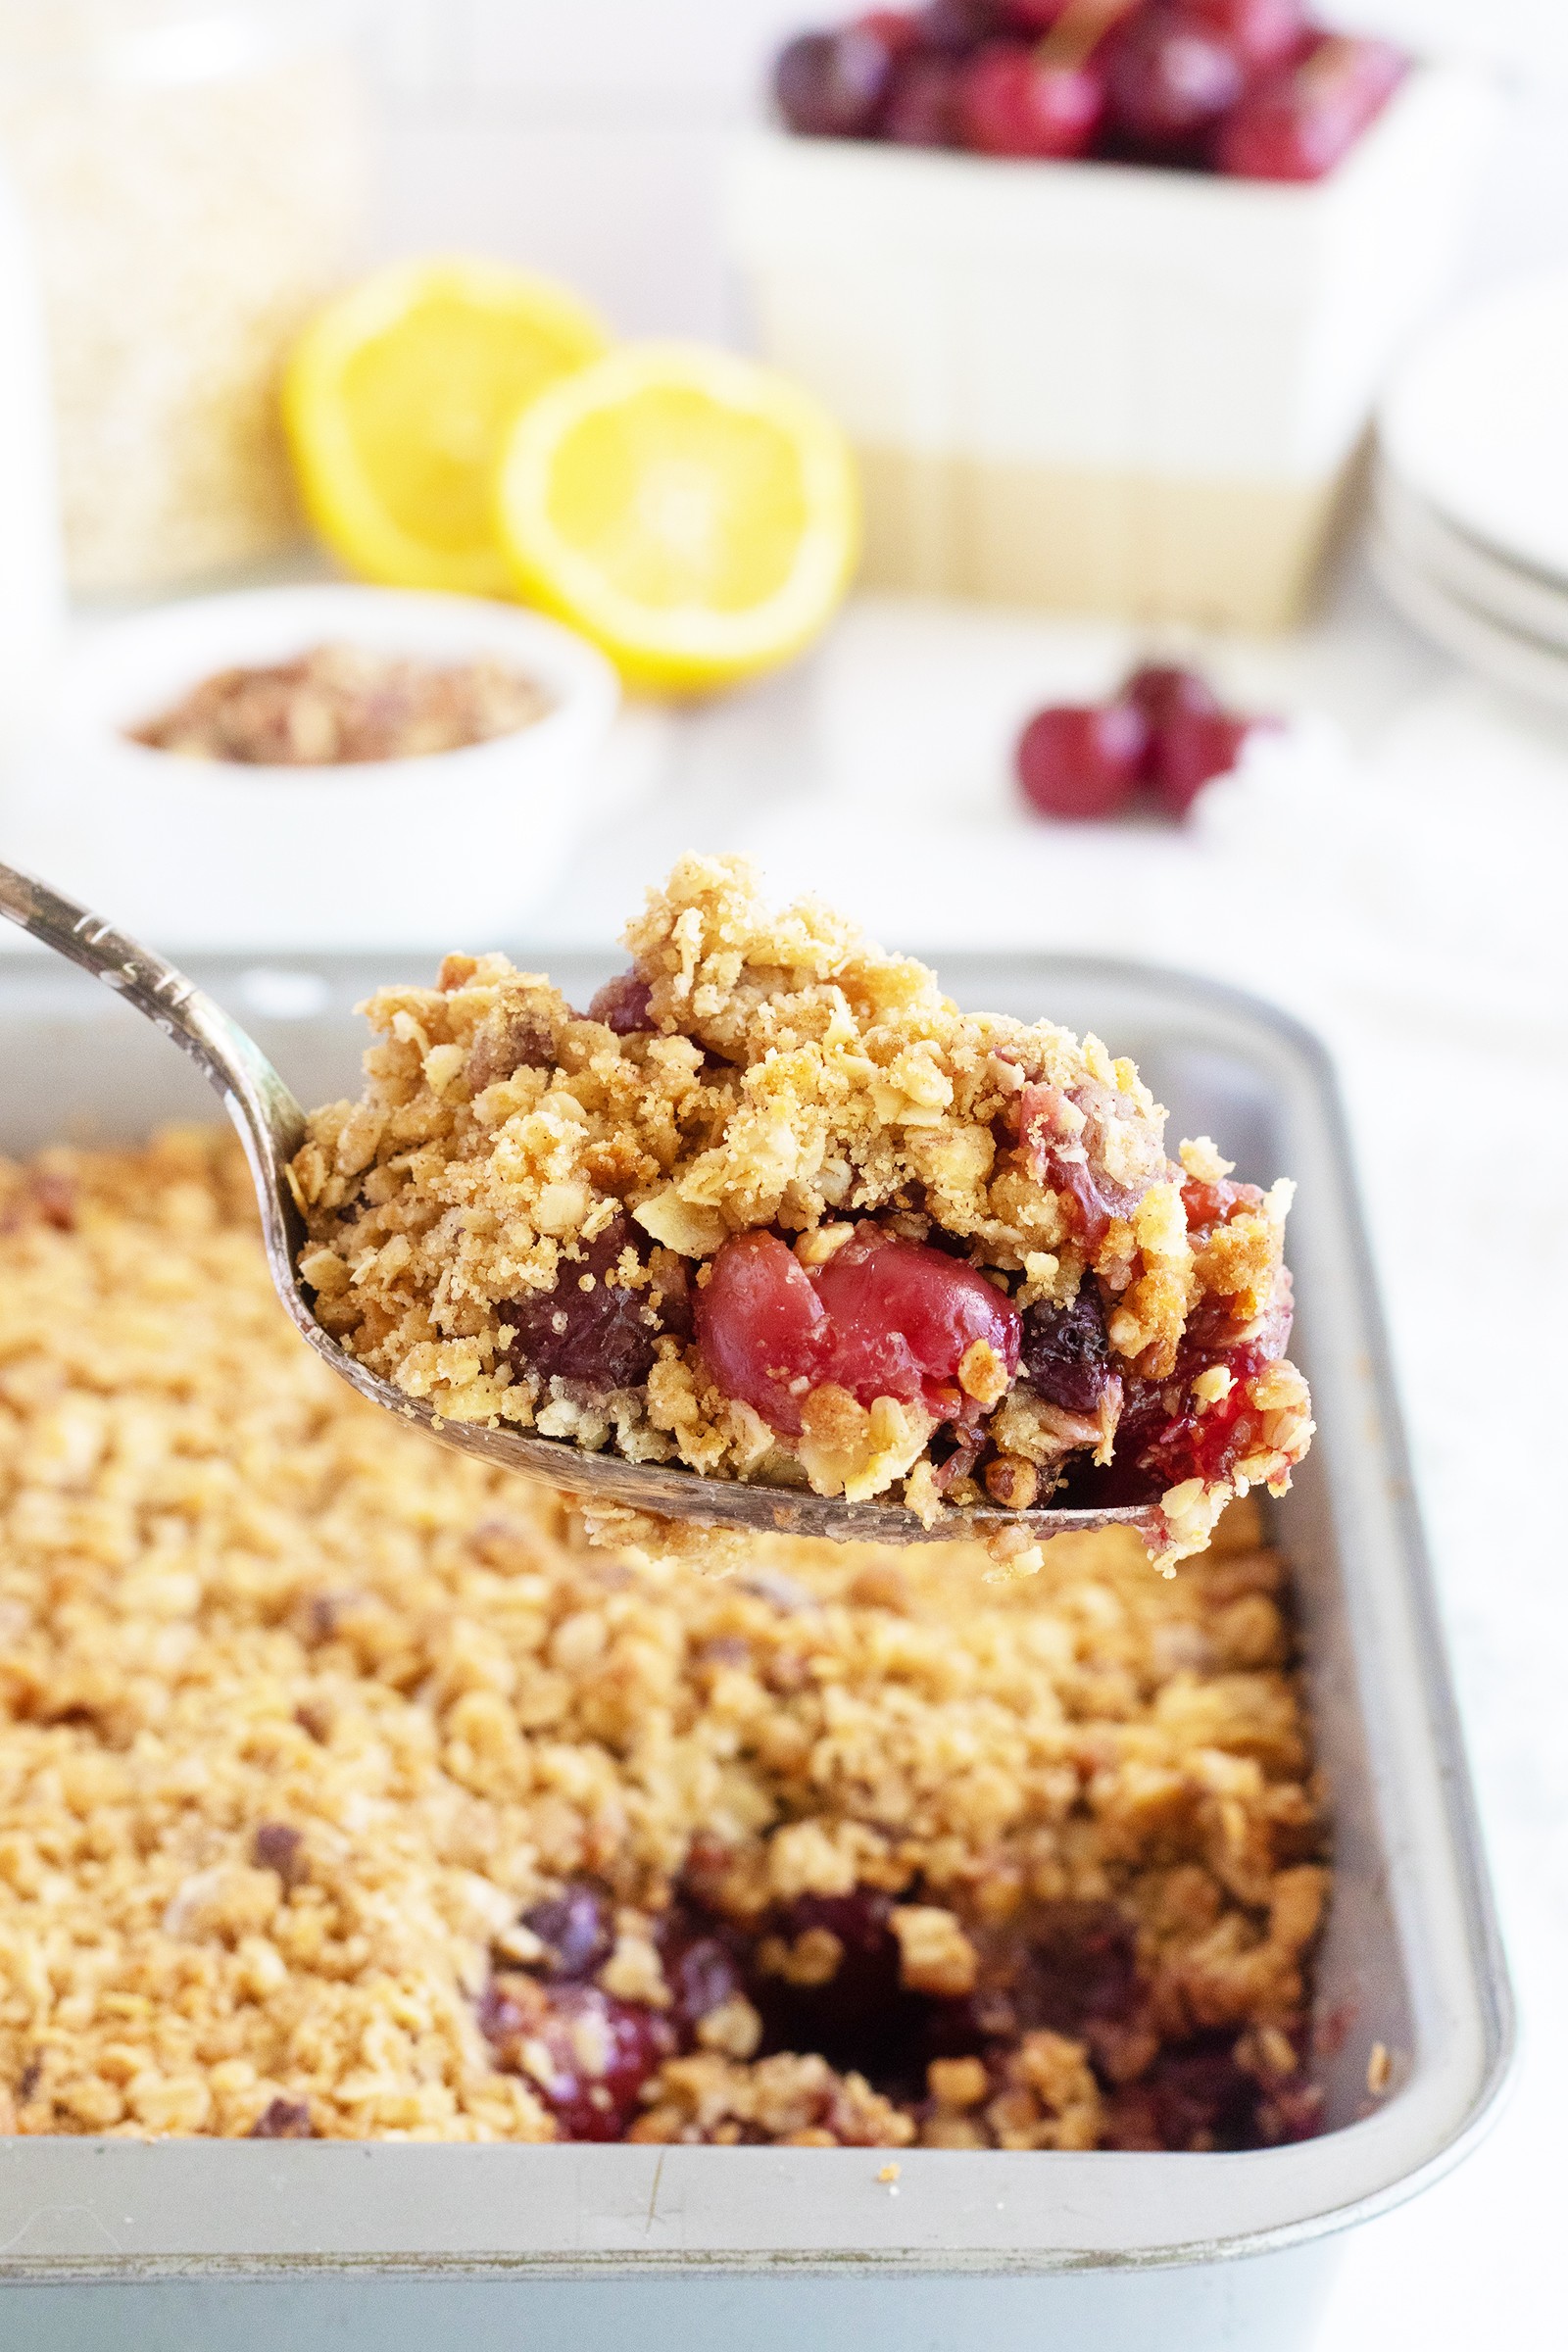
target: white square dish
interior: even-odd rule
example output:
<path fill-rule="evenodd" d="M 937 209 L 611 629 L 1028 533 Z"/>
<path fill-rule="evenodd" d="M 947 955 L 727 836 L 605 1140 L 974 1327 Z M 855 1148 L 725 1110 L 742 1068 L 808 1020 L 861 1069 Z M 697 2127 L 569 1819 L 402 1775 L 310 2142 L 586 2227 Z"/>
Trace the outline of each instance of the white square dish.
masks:
<path fill-rule="evenodd" d="M 1486 80 L 1455 67 L 1416 69 L 1339 168 L 1317 184 L 1286 185 L 1101 163 L 1028 163 L 758 130 L 736 146 L 727 184 L 727 238 L 747 291 L 760 354 L 819 394 L 847 429 L 861 461 L 866 506 L 865 583 L 1149 618 L 1275 628 L 1300 614 L 1383 372 L 1451 278 L 1475 183 L 1500 122 L 1501 98 Z"/>

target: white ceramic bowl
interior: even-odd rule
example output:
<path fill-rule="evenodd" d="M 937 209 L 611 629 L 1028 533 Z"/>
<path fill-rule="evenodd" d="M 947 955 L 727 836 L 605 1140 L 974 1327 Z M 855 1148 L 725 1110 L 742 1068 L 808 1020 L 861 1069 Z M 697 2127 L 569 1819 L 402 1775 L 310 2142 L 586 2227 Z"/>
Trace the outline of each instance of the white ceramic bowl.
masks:
<path fill-rule="evenodd" d="M 596 808 L 595 760 L 618 708 L 613 667 L 580 637 L 536 613 L 483 600 L 350 585 L 263 588 L 167 606 L 97 628 L 69 660 L 52 713 L 14 783 L 3 813 L 6 854 L 162 948 L 414 945 L 479 951 L 514 939 L 545 897 Z M 193 761 L 127 741 L 124 730 L 160 713 L 217 669 L 280 662 L 326 642 L 454 663 L 483 656 L 507 662 L 544 688 L 553 709 L 531 727 L 476 746 L 406 760 L 313 769 Z"/>

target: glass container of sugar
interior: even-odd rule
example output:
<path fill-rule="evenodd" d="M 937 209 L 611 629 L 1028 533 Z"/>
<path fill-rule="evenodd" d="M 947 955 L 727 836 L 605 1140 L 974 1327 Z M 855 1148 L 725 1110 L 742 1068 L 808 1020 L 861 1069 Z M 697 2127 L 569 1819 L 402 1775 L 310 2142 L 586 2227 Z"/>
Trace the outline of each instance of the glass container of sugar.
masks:
<path fill-rule="evenodd" d="M 301 530 L 277 412 L 278 381 L 291 337 L 357 262 L 368 211 L 368 126 L 354 40 L 357 10 L 330 0 L 0 0 L 0 139 L 32 232 L 47 320 L 68 579 L 77 592 L 136 592 L 246 565 L 294 542 Z"/>

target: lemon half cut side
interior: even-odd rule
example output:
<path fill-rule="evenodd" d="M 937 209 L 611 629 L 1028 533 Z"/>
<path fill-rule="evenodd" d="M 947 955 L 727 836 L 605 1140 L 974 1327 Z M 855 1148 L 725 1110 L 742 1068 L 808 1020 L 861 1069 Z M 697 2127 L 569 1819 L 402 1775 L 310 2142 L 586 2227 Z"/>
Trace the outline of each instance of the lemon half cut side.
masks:
<path fill-rule="evenodd" d="M 512 594 L 512 572 L 496 541 L 493 485 L 498 459 L 518 411 L 558 377 L 598 358 L 609 346 L 609 333 L 592 309 L 547 278 L 483 259 L 436 256 L 391 265 L 332 302 L 305 328 L 290 358 L 283 388 L 284 418 L 306 509 L 322 538 L 354 572 L 384 584 L 488 595 Z"/>
<path fill-rule="evenodd" d="M 518 416 L 507 440 L 497 480 L 498 532 L 519 592 L 596 640 L 630 683 L 667 692 L 700 692 L 758 673 L 790 659 L 820 631 L 845 594 L 859 549 L 859 496 L 854 459 L 840 427 L 812 397 L 773 371 L 723 351 L 664 343 L 623 346 L 550 387 Z"/>

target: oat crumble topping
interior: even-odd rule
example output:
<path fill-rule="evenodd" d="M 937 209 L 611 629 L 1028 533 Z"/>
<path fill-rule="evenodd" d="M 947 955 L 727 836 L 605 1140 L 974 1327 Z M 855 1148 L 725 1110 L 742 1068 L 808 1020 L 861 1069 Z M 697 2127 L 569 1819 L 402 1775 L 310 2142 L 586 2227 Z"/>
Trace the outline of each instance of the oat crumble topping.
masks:
<path fill-rule="evenodd" d="M 363 1401 L 300 1344 L 270 1289 L 245 1166 L 233 1139 L 185 1129 L 133 1153 L 50 1152 L 26 1169 L 0 1162 L 0 2125 L 24 2132 L 546 2140 L 563 2137 L 962 2148 L 1218 2147 L 1301 2136 L 1318 2123 L 1303 2065 L 1306 1971 L 1327 1883 L 1282 1566 L 1248 1500 L 1177 1581 L 1155 1580 L 1128 1530 L 1057 1540 L 1029 1583 L 992 1584 L 979 1546 L 916 1552 L 759 1540 L 727 1581 L 592 1550 L 561 1498 L 449 1451 Z"/>
<path fill-rule="evenodd" d="M 776 913 L 746 858 L 686 857 L 623 936 L 634 961 L 582 1015 L 547 982 L 497 956 L 448 956 L 437 987 L 389 986 L 371 1000 L 366 1093 L 317 1111 L 292 1174 L 311 1236 L 300 1262 L 322 1325 L 370 1369 L 452 1419 L 505 1424 L 717 1478 L 808 1485 L 822 1494 L 901 1500 L 937 1534 L 945 1511 L 983 1498 L 1019 1510 L 1050 1499 L 1157 1504 L 1154 1551 L 1165 1565 L 1200 1549 L 1225 1503 L 1258 1484 L 1281 1493 L 1312 1435 L 1306 1384 L 1284 1358 L 1292 1312 L 1282 1235 L 1293 1187 L 1240 1185 L 1206 1137 L 1166 1157 L 1163 1114 L 1130 1062 L 1054 1025 L 959 1011 L 924 965 L 874 948 L 850 921 L 812 901 Z M 1016 1574 L 1034 1568 L 1038 1544 L 1003 1542 Z"/>

